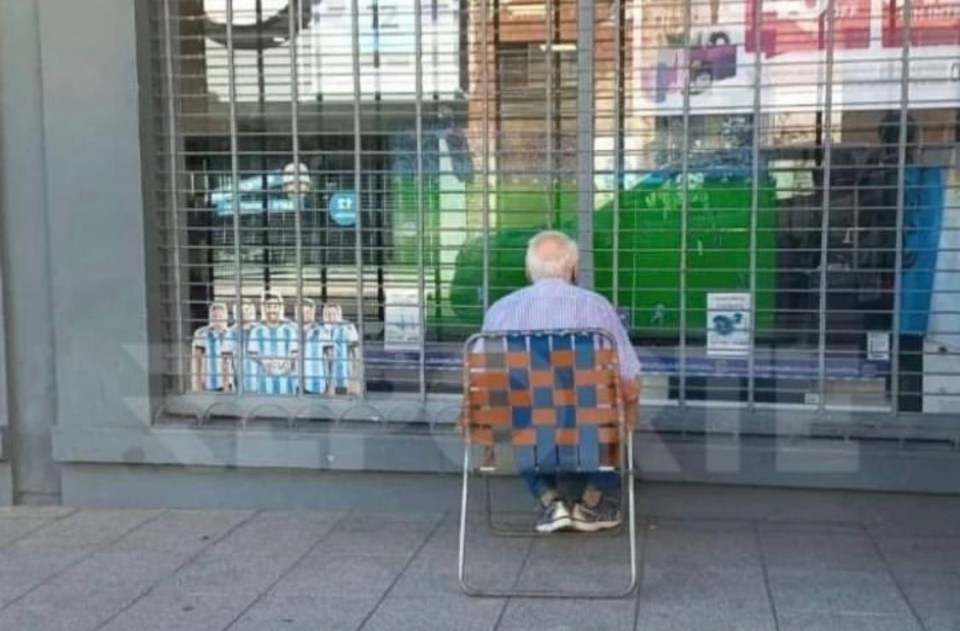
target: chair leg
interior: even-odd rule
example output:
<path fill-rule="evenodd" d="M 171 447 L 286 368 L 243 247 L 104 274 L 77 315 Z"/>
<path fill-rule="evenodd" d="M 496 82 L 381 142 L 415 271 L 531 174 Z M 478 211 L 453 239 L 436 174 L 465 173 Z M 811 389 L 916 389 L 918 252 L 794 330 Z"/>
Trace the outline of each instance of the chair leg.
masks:
<path fill-rule="evenodd" d="M 633 465 L 632 435 L 625 448 L 628 453 L 626 468 L 621 468 L 622 487 L 625 483 L 628 488 L 624 489 L 628 507 L 628 524 L 627 529 L 629 537 L 630 580 L 624 589 L 598 592 L 588 592 L 548 590 L 500 589 L 482 590 L 468 583 L 466 577 L 466 559 L 467 513 L 469 486 L 469 446 L 465 447 L 464 457 L 458 562 L 458 580 L 462 591 L 469 596 L 492 598 L 514 597 L 547 598 L 617 599 L 629 596 L 636 588 L 638 582 L 635 501 L 634 489 L 635 481 Z M 489 479 L 487 479 L 487 499 L 488 519 L 490 519 L 490 507 Z M 527 536 L 537 537 L 539 533 L 526 531 Z M 581 538 L 585 533 L 570 533 Z M 559 533 L 553 533 L 554 538 Z"/>

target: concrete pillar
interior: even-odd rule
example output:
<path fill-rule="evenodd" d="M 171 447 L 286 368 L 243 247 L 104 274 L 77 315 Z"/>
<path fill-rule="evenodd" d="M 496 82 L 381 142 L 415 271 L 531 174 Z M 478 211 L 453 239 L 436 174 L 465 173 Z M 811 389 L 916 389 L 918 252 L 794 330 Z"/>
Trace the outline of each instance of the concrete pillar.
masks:
<path fill-rule="evenodd" d="M 53 318 L 51 302 L 50 239 L 46 187 L 47 183 L 38 10 L 37 0 L 0 0 L 0 142 L 0 267 L 4 272 L 2 322 L 6 348 L 7 406 L 9 421 L 6 458 L 11 462 L 14 502 L 28 504 L 58 503 L 60 496 L 59 469 L 52 456 L 51 431 L 57 419 Z"/>

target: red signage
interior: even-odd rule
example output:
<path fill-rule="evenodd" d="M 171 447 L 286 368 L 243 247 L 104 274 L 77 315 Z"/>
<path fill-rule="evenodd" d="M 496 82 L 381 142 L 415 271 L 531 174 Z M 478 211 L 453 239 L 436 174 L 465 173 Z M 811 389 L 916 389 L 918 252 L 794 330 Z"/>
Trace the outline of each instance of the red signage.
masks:
<path fill-rule="evenodd" d="M 763 0 L 760 27 L 760 47 L 763 54 L 769 57 L 795 52 L 826 50 L 828 38 L 827 21 L 828 0 Z M 870 0 L 834 0 L 834 50 L 870 48 Z M 758 0 L 749 0 L 747 4 L 745 48 L 749 52 L 755 52 L 757 39 L 754 24 L 754 17 Z"/>
<path fill-rule="evenodd" d="M 910 0 L 910 46 L 960 46 L 960 0 Z M 883 47 L 899 47 L 903 45 L 905 28 L 904 19 L 904 0 L 890 0 L 884 4 L 883 17 Z"/>

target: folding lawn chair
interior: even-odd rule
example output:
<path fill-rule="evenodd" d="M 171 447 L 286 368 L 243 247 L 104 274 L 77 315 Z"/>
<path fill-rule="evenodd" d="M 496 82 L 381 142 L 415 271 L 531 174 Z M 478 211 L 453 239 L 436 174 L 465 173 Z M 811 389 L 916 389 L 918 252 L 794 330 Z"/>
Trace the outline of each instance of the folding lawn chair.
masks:
<path fill-rule="evenodd" d="M 464 399 L 462 417 L 464 440 L 463 479 L 460 525 L 458 579 L 465 594 L 496 597 L 512 596 L 543 597 L 617 598 L 630 594 L 636 586 L 636 525 L 634 506 L 633 438 L 626 421 L 616 347 L 613 337 L 605 331 L 590 329 L 479 333 L 468 338 L 464 348 Z M 611 591 L 483 590 L 466 583 L 467 510 L 471 473 L 486 477 L 488 494 L 486 510 L 490 527 L 489 477 L 528 470 L 546 474 L 617 472 L 620 476 L 622 517 L 628 522 L 630 581 L 623 589 Z M 543 536 L 531 528 L 511 535 Z"/>

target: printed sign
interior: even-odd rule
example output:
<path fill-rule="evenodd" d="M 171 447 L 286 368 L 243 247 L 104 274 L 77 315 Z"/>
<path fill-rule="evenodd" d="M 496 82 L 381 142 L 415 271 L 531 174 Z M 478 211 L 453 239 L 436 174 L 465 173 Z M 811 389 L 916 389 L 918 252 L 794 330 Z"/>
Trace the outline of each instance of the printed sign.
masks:
<path fill-rule="evenodd" d="M 746 356 L 750 351 L 751 318 L 751 295 L 747 293 L 708 293 L 707 308 L 707 354 L 711 356 Z"/>
<path fill-rule="evenodd" d="M 394 288 L 387 291 L 384 310 L 384 350 L 398 351 L 411 350 L 419 351 L 421 331 L 421 313 L 417 289 L 398 289 Z"/>
<path fill-rule="evenodd" d="M 340 192 L 331 196 L 328 205 L 331 220 L 336 224 L 340 226 L 347 227 L 355 225 L 357 218 L 357 210 L 356 195 L 352 192 Z"/>

